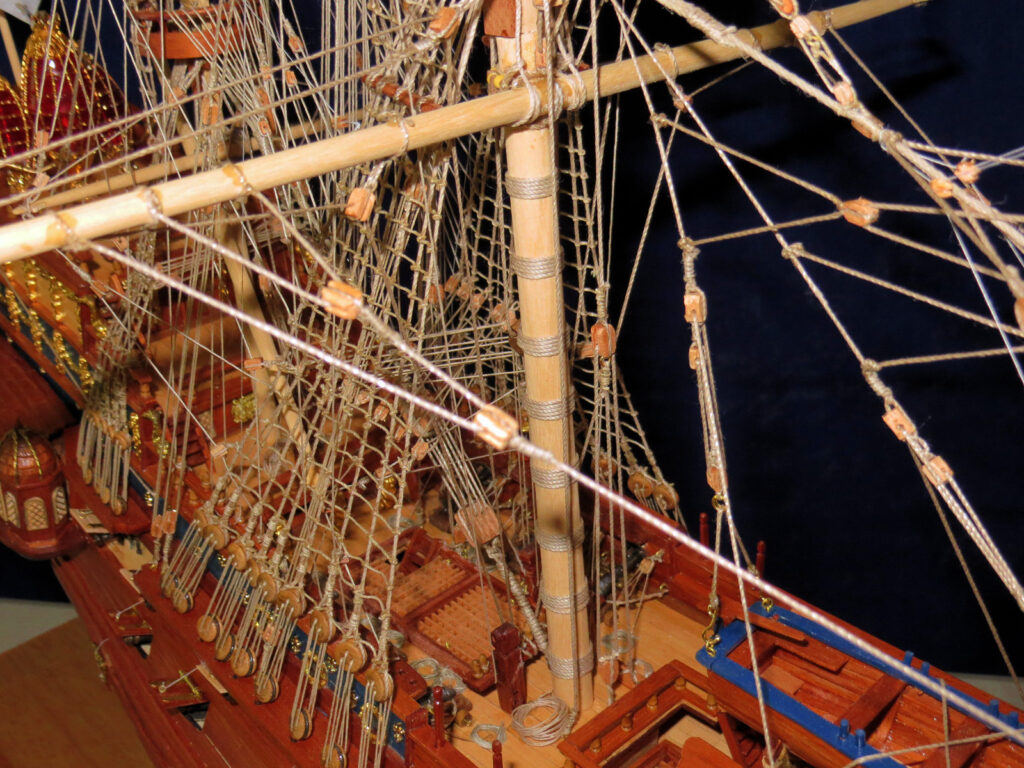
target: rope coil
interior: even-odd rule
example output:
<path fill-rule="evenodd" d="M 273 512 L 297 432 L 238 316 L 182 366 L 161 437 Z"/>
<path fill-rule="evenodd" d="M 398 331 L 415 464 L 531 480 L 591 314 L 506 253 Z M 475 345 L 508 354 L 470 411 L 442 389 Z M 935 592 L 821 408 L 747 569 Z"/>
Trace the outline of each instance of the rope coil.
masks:
<path fill-rule="evenodd" d="M 563 266 L 562 254 L 557 254 L 539 258 L 524 258 L 514 254 L 510 258 L 510 267 L 516 274 L 518 278 L 536 280 L 556 277 L 561 273 Z"/>
<path fill-rule="evenodd" d="M 554 175 L 535 177 L 525 177 L 505 176 L 506 190 L 510 198 L 524 200 L 544 199 L 553 195 L 556 188 L 556 180 Z"/>
<path fill-rule="evenodd" d="M 562 398 L 553 400 L 541 401 L 531 399 L 527 399 L 524 405 L 524 408 L 529 418 L 544 421 L 558 421 L 566 417 L 571 410 L 569 398 Z"/>
<path fill-rule="evenodd" d="M 535 466 L 531 466 L 531 476 L 534 484 L 539 487 L 550 489 L 562 489 L 570 486 L 570 480 L 568 474 L 559 469 L 547 469 Z"/>
<path fill-rule="evenodd" d="M 581 527 L 577 527 L 571 539 L 569 536 L 557 534 L 546 534 L 539 531 L 535 531 L 535 539 L 539 548 L 545 551 L 552 552 L 563 552 L 570 551 L 583 543 L 585 534 Z"/>
<path fill-rule="evenodd" d="M 545 746 L 555 743 L 568 733 L 575 718 L 566 703 L 549 692 L 535 700 L 515 708 L 512 713 L 510 727 L 526 744 L 533 746 Z M 526 719 L 538 709 L 549 709 L 551 714 L 534 725 L 526 725 Z"/>
<path fill-rule="evenodd" d="M 534 357 L 553 357 L 562 354 L 564 350 L 564 334 L 535 337 L 520 335 L 517 338 L 517 342 L 524 354 Z"/>
<path fill-rule="evenodd" d="M 548 665 L 553 678 L 562 679 L 575 679 L 578 673 L 581 677 L 590 673 L 594 668 L 594 656 L 593 647 L 583 656 L 579 657 L 578 661 L 574 658 L 563 658 L 554 656 L 549 653 L 547 657 Z"/>
<path fill-rule="evenodd" d="M 582 588 L 574 595 L 555 595 L 545 592 L 542 585 L 540 592 L 541 602 L 549 612 L 565 615 L 570 615 L 577 612 L 589 603 L 589 586 L 585 579 Z"/>

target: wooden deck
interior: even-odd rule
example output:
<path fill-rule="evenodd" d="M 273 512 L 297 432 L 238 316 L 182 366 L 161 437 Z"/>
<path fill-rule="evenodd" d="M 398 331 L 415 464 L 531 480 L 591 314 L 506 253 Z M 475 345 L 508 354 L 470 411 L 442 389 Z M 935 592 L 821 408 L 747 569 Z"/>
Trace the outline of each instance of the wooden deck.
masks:
<path fill-rule="evenodd" d="M 527 746 L 507 727 L 511 717 L 499 708 L 496 690 L 482 696 L 467 689 L 465 694 L 472 702 L 473 724 L 465 728 L 455 728 L 453 742 L 460 752 L 481 768 L 492 768 L 491 752 L 469 740 L 473 725 L 484 723 L 505 725 L 509 735 L 503 746 L 504 765 L 508 768 L 562 768 L 566 760 L 556 745 L 537 747 Z M 674 659 L 682 661 L 697 670 L 697 666 L 693 659 L 697 649 L 703 646 L 700 636 L 703 627 L 660 601 L 650 601 L 642 610 L 638 626 L 641 639 L 637 647 L 638 657 L 648 662 L 656 669 Z M 729 751 L 721 734 L 694 717 L 685 716 L 662 734 L 663 738 L 681 748 L 689 737 L 698 736 L 715 746 L 727 755 Z M 550 674 L 543 660 L 536 660 L 527 667 L 528 700 L 533 700 L 551 690 Z M 585 724 L 608 705 L 608 690 L 598 675 L 595 679 L 594 705 L 583 713 L 579 724 Z M 414 646 L 408 644 L 404 649 L 411 661 L 427 655 Z M 615 692 L 617 697 L 623 695 L 627 689 L 620 685 Z"/>

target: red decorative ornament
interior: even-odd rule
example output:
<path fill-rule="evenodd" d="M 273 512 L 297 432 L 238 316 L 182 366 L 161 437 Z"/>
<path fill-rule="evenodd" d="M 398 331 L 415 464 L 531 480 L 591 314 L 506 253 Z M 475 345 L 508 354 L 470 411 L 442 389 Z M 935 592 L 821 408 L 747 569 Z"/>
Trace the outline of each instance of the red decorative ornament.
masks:
<path fill-rule="evenodd" d="M 29 136 L 23 106 L 19 95 L 13 86 L 4 78 L 0 78 L 0 158 L 7 159 L 29 150 Z M 0 174 L 9 187 L 19 190 L 25 186 L 29 178 L 28 173 L 19 166 L 4 165 Z"/>
<path fill-rule="evenodd" d="M 111 125 L 124 116 L 125 99 L 121 90 L 89 54 L 81 52 L 76 44 L 68 41 L 55 17 L 52 24 L 45 15 L 40 15 L 26 44 L 21 67 L 21 85 L 26 123 L 36 145 L 57 144 L 46 153 L 58 172 L 78 173 L 105 159 L 110 159 L 124 154 L 130 142 L 128 126 Z M 81 137 L 61 145 L 60 140 L 75 136 Z"/>
<path fill-rule="evenodd" d="M 7 433 L 0 441 L 0 540 L 23 556 L 32 559 L 50 558 L 70 551 L 79 541 L 77 530 L 69 514 L 68 499 L 60 461 L 47 439 L 27 429 L 17 428 Z"/>

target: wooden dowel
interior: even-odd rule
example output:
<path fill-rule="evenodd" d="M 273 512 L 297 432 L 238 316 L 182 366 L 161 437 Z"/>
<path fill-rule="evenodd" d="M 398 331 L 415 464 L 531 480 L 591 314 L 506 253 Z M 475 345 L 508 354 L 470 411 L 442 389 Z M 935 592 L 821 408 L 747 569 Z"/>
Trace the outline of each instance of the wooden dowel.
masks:
<path fill-rule="evenodd" d="M 520 264 L 543 264 L 558 255 L 560 241 L 556 184 L 550 183 L 555 179 L 554 148 L 556 140 L 549 125 L 505 129 L 507 178 L 542 186 L 525 196 L 508 188 L 513 253 Z M 565 345 L 566 323 L 560 270 L 542 270 L 544 277 L 527 277 L 531 270 L 516 275 L 516 293 L 519 300 L 525 388 L 528 401 L 566 403 L 572 388 Z M 554 469 L 536 459 L 531 463 L 534 485 L 533 503 L 546 599 L 565 605 L 587 584 L 581 542 L 573 541 L 568 547 L 549 543 L 570 531 L 581 530 L 578 489 L 574 483 L 566 482 L 567 487 L 554 487 L 536 481 L 537 473 Z M 552 675 L 553 695 L 581 711 L 592 704 L 592 665 L 593 649 L 587 622 L 587 606 L 584 601 L 572 610 L 547 608 L 548 638 L 547 659 Z M 538 10 L 531 0 L 515 0 L 520 6 L 519 39 L 499 38 L 497 42 L 498 64 L 504 72 L 516 71 L 521 60 L 529 71 L 538 67 Z M 571 413 L 567 407 L 560 417 L 530 420 L 531 441 L 563 462 L 574 464 Z M 527 338 L 563 341 L 556 354 L 526 347 Z"/>
<path fill-rule="evenodd" d="M 411 150 L 518 122 L 531 115 L 531 96 L 526 88 L 516 88 L 410 117 L 404 121 L 375 126 L 254 159 L 69 208 L 59 213 L 46 214 L 0 228 L 0 263 L 29 256 L 84 240 L 96 239 L 156 223 L 149 210 L 152 201 L 170 216 L 244 196 L 250 189 L 264 190 L 365 163 L 403 154 Z M 606 65 L 580 74 L 588 101 L 598 89 L 604 97 L 650 83 L 739 58 L 739 51 L 707 40 L 631 60 Z M 919 0 L 863 0 L 829 11 L 832 26 L 840 28 L 919 3 Z M 781 21 L 750 30 L 764 50 L 793 42 L 787 22 Z M 572 81 L 560 78 L 557 85 L 567 94 L 573 87 Z M 539 85 L 542 109 L 548 105 L 543 82 Z"/>
<path fill-rule="evenodd" d="M 32 202 L 31 211 L 36 213 L 138 186 L 170 176 L 178 176 L 190 174 L 201 164 L 207 163 L 208 159 L 205 153 L 198 154 L 186 152 L 183 156 L 152 164 L 132 171 L 114 174 L 86 184 L 62 191 Z M 289 139 L 294 140 L 325 127 L 325 120 L 303 121 L 292 126 L 284 133 Z M 194 141 L 194 135 L 190 132 L 188 136 L 176 136 L 161 147 L 168 149 L 184 144 L 188 139 Z M 219 142 L 216 151 L 218 163 L 227 159 L 228 148 L 226 144 Z M 260 152 L 259 142 L 254 138 L 248 142 L 248 152 L 256 154 Z M 13 209 L 12 213 L 18 217 L 30 211 L 24 203 Z M 362 113 L 357 111 L 348 121 L 360 121 Z"/>
<path fill-rule="evenodd" d="M 17 84 L 20 80 L 20 60 L 6 13 L 0 11 L 0 32 L 12 72 L 13 78 L 12 82 Z"/>

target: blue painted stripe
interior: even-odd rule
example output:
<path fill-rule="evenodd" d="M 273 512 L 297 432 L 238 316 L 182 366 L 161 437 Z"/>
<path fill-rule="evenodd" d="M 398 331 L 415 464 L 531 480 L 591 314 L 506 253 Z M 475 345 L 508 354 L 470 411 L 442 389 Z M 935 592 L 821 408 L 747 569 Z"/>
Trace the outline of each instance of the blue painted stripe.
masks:
<path fill-rule="evenodd" d="M 852 760 L 872 756 L 871 764 L 891 768 L 903 765 L 889 757 L 878 757 L 881 753 L 866 743 L 866 735 L 862 729 L 850 734 L 848 722 L 844 720 L 838 725 L 832 723 L 762 678 L 760 682 L 766 707 L 792 721 L 798 726 Z M 800 631 L 818 641 L 882 672 L 899 679 L 918 690 L 904 670 L 909 669 L 914 655 L 908 651 L 902 663 L 893 659 L 901 669 L 889 670 L 881 669 L 873 657 L 819 624 L 785 609 L 775 607 L 768 613 L 759 603 L 749 607 L 752 613 L 777 619 L 784 625 Z M 696 654 L 697 661 L 720 677 L 736 686 L 755 699 L 757 695 L 753 672 L 726 657 L 741 643 L 746 641 L 746 630 L 743 620 L 734 620 L 719 632 L 720 642 L 713 657 L 703 648 Z M 993 699 L 987 705 L 962 693 L 967 699 L 996 716 L 1012 728 L 1019 728 L 1017 712 L 999 715 L 997 700 Z M 922 662 L 919 672 L 928 675 L 929 665 Z M 935 698 L 929 691 L 921 691 Z"/>
<path fill-rule="evenodd" d="M 880 752 L 866 743 L 866 737 L 863 729 L 850 734 L 848 724 L 835 725 L 762 678 L 761 689 L 767 709 L 785 717 L 810 734 L 852 760 L 872 756 L 871 765 L 883 768 L 900 768 L 902 764 L 890 758 L 880 756 Z M 745 624 L 737 619 L 723 628 L 719 634 L 721 640 L 713 657 L 703 648 L 697 654 L 697 660 L 708 669 L 723 679 L 739 688 L 756 700 L 757 696 L 753 672 L 727 657 L 730 652 L 746 639 Z"/>
<path fill-rule="evenodd" d="M 919 688 L 910 677 L 906 670 L 912 670 L 925 675 L 930 674 L 930 663 L 922 661 L 919 668 L 915 669 L 910 665 L 914 658 L 914 653 L 907 651 L 902 661 L 894 658 L 896 669 L 883 669 L 875 658 L 841 637 L 819 624 L 785 609 L 775 607 L 770 614 L 773 618 L 778 618 L 781 623 L 796 629 L 813 638 L 884 673 L 901 680 L 922 693 L 940 701 L 939 697 L 930 691 Z M 1019 728 L 1017 711 L 1004 714 L 999 713 L 999 701 L 995 699 L 984 702 L 957 690 L 960 696 L 1003 722 L 1011 728 Z M 762 615 L 767 615 L 758 603 L 751 608 Z M 966 714 L 961 707 L 949 701 L 949 707 Z M 1020 742 L 1024 746 L 1024 736 Z"/>

